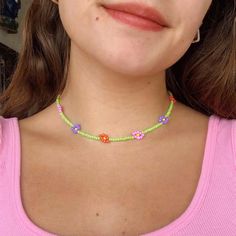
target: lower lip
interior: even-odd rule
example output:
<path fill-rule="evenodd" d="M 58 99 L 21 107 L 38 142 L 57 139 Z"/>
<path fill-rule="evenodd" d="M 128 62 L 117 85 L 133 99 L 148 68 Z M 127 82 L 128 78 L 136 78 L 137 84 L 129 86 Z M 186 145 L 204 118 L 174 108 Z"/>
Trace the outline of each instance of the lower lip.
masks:
<path fill-rule="evenodd" d="M 165 27 L 150 20 L 137 16 L 131 14 L 116 10 L 110 9 L 104 7 L 104 8 L 108 14 L 114 18 L 114 19 L 129 25 L 143 30 L 152 31 L 159 31 L 163 29 Z"/>

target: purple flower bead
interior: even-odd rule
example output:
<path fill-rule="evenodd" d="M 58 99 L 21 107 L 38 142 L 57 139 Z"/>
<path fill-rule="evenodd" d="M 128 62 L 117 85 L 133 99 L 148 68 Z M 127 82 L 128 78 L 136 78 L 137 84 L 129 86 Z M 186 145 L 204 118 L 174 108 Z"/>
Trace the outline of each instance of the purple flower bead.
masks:
<path fill-rule="evenodd" d="M 140 140 L 144 137 L 144 133 L 141 131 L 134 131 L 132 134 L 132 136 L 136 139 Z"/>
<path fill-rule="evenodd" d="M 74 124 L 72 128 L 71 126 L 71 129 L 75 135 L 76 134 L 79 132 L 77 131 L 81 129 L 81 128 L 80 124 Z"/>
<path fill-rule="evenodd" d="M 159 122 L 163 124 L 167 124 L 169 120 L 169 118 L 163 115 L 164 116 L 160 116 L 159 121 Z"/>

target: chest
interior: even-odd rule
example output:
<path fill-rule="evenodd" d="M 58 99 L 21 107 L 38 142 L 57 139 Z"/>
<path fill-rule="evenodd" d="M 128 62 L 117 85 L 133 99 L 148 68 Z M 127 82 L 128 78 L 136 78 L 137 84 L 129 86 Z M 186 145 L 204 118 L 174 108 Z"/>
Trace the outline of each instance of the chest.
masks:
<path fill-rule="evenodd" d="M 192 149 L 185 149 L 174 154 L 174 146 L 169 148 L 159 147 L 151 152 L 125 152 L 107 153 L 82 150 L 76 151 L 71 149 L 64 152 L 60 150 L 53 152 L 49 149 L 40 150 L 35 148 L 22 153 L 21 186 L 22 201 L 25 211 L 32 222 L 44 230 L 64 236 L 81 235 L 87 236 L 98 235 L 122 235 L 135 236 L 154 231 L 170 223 L 181 215 L 189 205 L 195 193 L 201 170 L 204 145 L 193 154 Z"/>

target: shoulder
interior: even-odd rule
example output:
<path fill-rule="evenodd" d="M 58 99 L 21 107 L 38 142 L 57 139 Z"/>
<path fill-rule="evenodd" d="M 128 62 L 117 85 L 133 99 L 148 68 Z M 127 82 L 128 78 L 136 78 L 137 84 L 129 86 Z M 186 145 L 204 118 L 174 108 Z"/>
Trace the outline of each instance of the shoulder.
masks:
<path fill-rule="evenodd" d="M 61 120 L 57 113 L 55 106 L 52 104 L 43 110 L 23 119 L 19 119 L 19 125 L 20 129 L 23 139 L 32 140 L 36 140 L 41 139 L 45 140 L 53 138 L 53 139 L 58 138 L 63 136 L 61 135 L 62 133 L 65 140 L 66 138 L 67 132 L 68 130 L 66 126 L 62 125 L 61 124 Z M 70 137 L 70 133 L 68 133 L 69 138 Z"/>
<path fill-rule="evenodd" d="M 212 131 L 215 132 L 216 132 L 216 142 L 217 150 L 218 154 L 219 154 L 226 157 L 227 156 L 231 157 L 232 155 L 233 159 L 235 168 L 236 170 L 236 119 L 229 119 L 221 117 L 214 115 L 214 119 L 218 121 L 217 122 L 216 131 Z"/>
<path fill-rule="evenodd" d="M 187 119 L 186 123 L 188 127 L 191 127 L 191 132 L 197 133 L 202 131 L 200 130 L 208 130 L 210 134 L 209 135 L 211 139 L 215 137 L 216 137 L 221 144 L 221 145 L 228 144 L 227 146 L 234 150 L 234 157 L 236 154 L 236 119 L 231 119 L 225 118 L 213 113 L 212 115 L 208 116 L 192 109 L 193 108 L 185 107 L 181 110 L 181 116 L 183 117 L 187 117 Z"/>
<path fill-rule="evenodd" d="M 41 148 L 40 146 L 44 145 L 44 149 L 45 149 L 50 146 L 50 143 L 53 142 L 63 139 L 63 141 L 65 137 L 60 134 L 64 133 L 60 131 L 60 119 L 56 118 L 57 113 L 49 111 L 49 107 L 35 114 L 30 116 L 23 119 L 20 119 L 18 123 L 19 127 L 20 135 L 21 138 L 22 150 L 27 150 L 27 152 L 38 152 Z M 54 113 L 55 113 L 55 117 L 54 118 Z"/>
<path fill-rule="evenodd" d="M 178 134 L 184 130 L 184 137 L 188 136 L 193 138 L 190 139 L 195 139 L 199 140 L 199 137 L 202 137 L 202 133 L 209 135 L 209 139 L 215 142 L 217 150 L 221 152 L 223 156 L 226 155 L 234 158 L 235 168 L 236 166 L 236 119 L 229 119 L 213 114 L 210 116 L 201 113 L 183 104 L 179 104 L 178 110 L 180 115 L 179 116 L 177 111 L 176 115 L 176 119 L 178 124 L 177 126 Z"/>
<path fill-rule="evenodd" d="M 213 115 L 214 119 L 218 121 L 218 135 L 223 136 L 226 141 L 230 141 L 231 139 L 233 146 L 234 150 L 235 150 L 236 142 L 236 119 L 231 119 L 220 117 L 216 115 Z"/>

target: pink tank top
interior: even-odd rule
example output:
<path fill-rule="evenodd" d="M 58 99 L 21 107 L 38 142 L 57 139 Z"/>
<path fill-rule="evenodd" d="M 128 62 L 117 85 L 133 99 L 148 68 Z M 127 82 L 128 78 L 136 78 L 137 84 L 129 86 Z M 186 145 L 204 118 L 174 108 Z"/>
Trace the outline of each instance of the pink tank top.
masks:
<path fill-rule="evenodd" d="M 208 129 L 200 177 L 198 183 L 195 193 L 187 209 L 177 218 L 167 225 L 159 229 L 142 235 L 149 236 L 236 236 L 236 119 L 228 120 L 215 115 L 211 115 L 208 124 Z M 56 234 L 48 232 L 38 226 L 31 221 L 24 210 L 21 197 L 20 184 L 21 145 L 20 140 L 20 134 L 17 117 L 7 118 L 0 117 L 0 213 L 0 236 L 51 236 Z"/>

